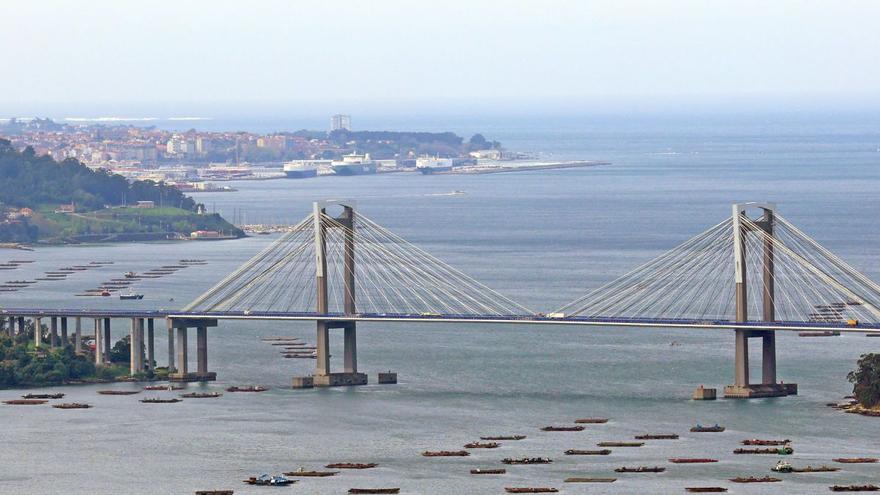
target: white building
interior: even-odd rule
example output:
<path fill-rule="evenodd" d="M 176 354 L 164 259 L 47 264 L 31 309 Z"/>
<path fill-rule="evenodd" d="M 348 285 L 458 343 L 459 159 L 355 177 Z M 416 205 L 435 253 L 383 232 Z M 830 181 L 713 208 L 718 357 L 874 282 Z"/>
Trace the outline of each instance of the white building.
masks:
<path fill-rule="evenodd" d="M 350 115 L 336 114 L 331 117 L 331 122 L 330 131 L 342 130 L 351 131 L 351 119 Z"/>

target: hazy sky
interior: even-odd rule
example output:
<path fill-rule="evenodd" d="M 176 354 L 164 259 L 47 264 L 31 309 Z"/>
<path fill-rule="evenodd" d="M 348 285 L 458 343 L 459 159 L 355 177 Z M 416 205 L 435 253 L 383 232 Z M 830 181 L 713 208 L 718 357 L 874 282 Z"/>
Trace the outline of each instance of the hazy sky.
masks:
<path fill-rule="evenodd" d="M 475 101 L 524 106 L 631 105 L 680 102 L 736 105 L 741 101 L 762 104 L 825 102 L 877 105 L 880 95 L 880 1 L 744 1 L 477 1 L 244 1 L 2 0 L 0 39 L 4 60 L 0 83 L 0 114 L 20 113 L 58 103 L 105 107 L 131 103 L 180 102 L 194 109 L 220 102 L 243 104 L 250 102 L 323 104 L 349 102 L 365 105 L 465 105 Z"/>

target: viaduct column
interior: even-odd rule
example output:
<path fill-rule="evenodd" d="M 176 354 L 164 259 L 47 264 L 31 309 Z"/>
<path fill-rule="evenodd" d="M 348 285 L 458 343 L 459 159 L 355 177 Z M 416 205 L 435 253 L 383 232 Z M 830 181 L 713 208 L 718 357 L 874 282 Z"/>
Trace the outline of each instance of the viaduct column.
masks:
<path fill-rule="evenodd" d="M 75 317 L 74 350 L 77 355 L 82 354 L 82 317 Z"/>
<path fill-rule="evenodd" d="M 175 354 L 174 335 L 174 331 L 173 324 L 171 319 L 166 319 L 168 334 L 168 338 L 167 343 L 168 351 L 167 368 L 169 372 L 173 369 L 175 369 Z"/>
<path fill-rule="evenodd" d="M 33 318 L 34 336 L 34 341 L 35 347 L 40 347 L 42 342 L 42 336 L 41 319 L 38 317 Z"/>
<path fill-rule="evenodd" d="M 155 359 L 155 350 L 154 345 L 155 341 L 154 336 L 154 318 L 147 318 L 147 325 L 146 348 L 147 353 L 146 362 L 146 368 L 150 371 L 154 371 Z"/>
<path fill-rule="evenodd" d="M 49 341 L 50 349 L 54 349 L 56 347 L 58 339 L 58 317 L 50 317 L 50 332 Z"/>
<path fill-rule="evenodd" d="M 138 318 L 131 318 L 130 343 L 130 373 L 132 376 L 143 371 L 143 335 L 142 320 Z"/>
<path fill-rule="evenodd" d="M 68 317 L 60 317 L 61 335 L 61 346 L 64 347 L 69 345 L 68 330 Z"/>
<path fill-rule="evenodd" d="M 206 376 L 208 372 L 208 367 L 207 363 L 208 359 L 207 340 L 207 327 L 202 325 L 196 327 L 197 333 L 197 375 L 201 377 Z"/>
<path fill-rule="evenodd" d="M 101 328 L 101 319 L 95 317 L 94 322 L 94 331 L 95 353 L 95 364 L 99 365 L 103 363 L 103 353 L 102 349 L 103 345 L 103 338 Z"/>
<path fill-rule="evenodd" d="M 110 363 L 110 350 L 112 349 L 111 336 L 111 318 L 104 318 L 104 328 L 102 349 L 103 359 L 105 363 Z"/>
<path fill-rule="evenodd" d="M 187 337 L 187 327 L 177 327 L 177 375 L 185 378 L 188 373 Z"/>

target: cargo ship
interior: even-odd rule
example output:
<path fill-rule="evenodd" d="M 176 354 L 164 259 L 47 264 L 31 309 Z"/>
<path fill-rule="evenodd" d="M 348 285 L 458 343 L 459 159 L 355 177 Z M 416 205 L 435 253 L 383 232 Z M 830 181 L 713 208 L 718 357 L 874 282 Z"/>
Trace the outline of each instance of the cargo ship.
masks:
<path fill-rule="evenodd" d="M 328 160 L 296 160 L 284 164 L 283 170 L 287 178 L 297 179 L 308 178 L 312 178 L 318 176 L 318 170 L 321 166 L 325 165 L 329 166 L 332 162 Z"/>
<path fill-rule="evenodd" d="M 372 174 L 376 173 L 377 169 L 377 163 L 371 159 L 369 154 L 362 154 L 353 153 L 343 156 L 341 161 L 332 161 L 329 168 L 334 175 L 343 176 L 348 176 Z"/>

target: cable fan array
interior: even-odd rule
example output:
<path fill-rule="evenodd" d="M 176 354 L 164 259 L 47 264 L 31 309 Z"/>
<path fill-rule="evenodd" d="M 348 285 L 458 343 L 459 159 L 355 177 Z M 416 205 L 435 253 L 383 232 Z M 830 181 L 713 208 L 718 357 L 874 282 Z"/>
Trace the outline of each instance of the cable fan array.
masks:
<path fill-rule="evenodd" d="M 558 310 L 567 316 L 633 319 L 673 319 L 731 321 L 735 320 L 734 243 L 733 221 L 729 218 L 638 268 Z M 745 266 L 747 285 L 747 312 L 750 322 L 763 320 L 764 274 L 764 246 L 772 250 L 773 271 L 771 278 L 773 283 L 771 298 L 776 321 L 814 322 L 840 322 L 852 319 L 874 323 L 880 322 L 880 287 L 792 225 L 788 220 L 776 213 L 772 235 L 765 232 L 752 219 L 742 216 L 743 242 L 746 251 Z"/>
<path fill-rule="evenodd" d="M 356 215 L 354 228 L 350 229 L 331 216 L 322 213 L 319 224 L 324 233 L 328 303 L 328 313 L 343 313 L 346 294 L 356 301 L 356 313 L 380 315 L 411 314 L 487 316 L 530 315 L 532 311 L 467 276 L 362 215 Z M 186 307 L 185 311 L 234 311 L 304 313 L 315 313 L 317 302 L 315 221 L 309 216 L 276 241 Z M 354 290 L 353 295 L 343 282 L 346 257 L 345 237 L 353 238 Z"/>

